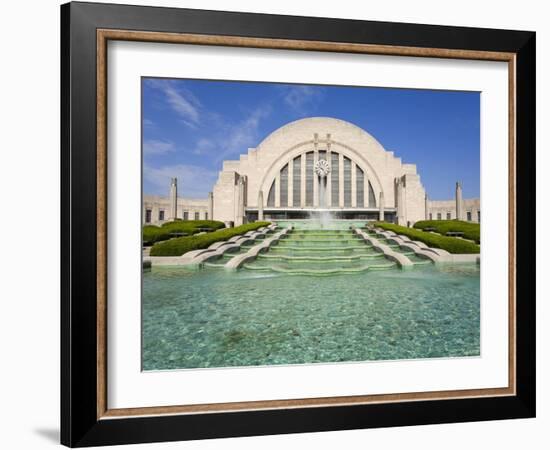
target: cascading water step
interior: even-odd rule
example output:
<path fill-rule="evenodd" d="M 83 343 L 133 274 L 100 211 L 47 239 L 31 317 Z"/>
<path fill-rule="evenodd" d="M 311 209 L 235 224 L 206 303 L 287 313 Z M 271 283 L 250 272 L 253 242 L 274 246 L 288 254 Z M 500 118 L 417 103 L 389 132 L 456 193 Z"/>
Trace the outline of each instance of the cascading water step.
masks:
<path fill-rule="evenodd" d="M 245 269 L 295 275 L 327 276 L 331 275 L 361 273 L 374 270 L 387 270 L 399 267 L 393 257 L 360 236 L 351 229 L 307 229 L 293 230 L 276 242 L 263 253 L 258 253 L 256 259 L 243 263 Z M 416 253 L 409 248 L 401 246 L 393 240 L 368 231 L 367 235 L 372 237 L 382 244 L 390 248 L 392 252 L 397 253 L 410 260 L 414 266 L 419 265 L 431 264 L 430 260 Z M 222 255 L 207 260 L 202 264 L 206 267 L 221 269 L 234 258 L 245 253 L 263 241 L 264 237 L 252 241 L 248 241 L 239 248 L 235 249 L 230 249 Z"/>
<path fill-rule="evenodd" d="M 229 250 L 221 256 L 217 257 L 216 259 L 212 258 L 204 262 L 202 266 L 209 268 L 217 268 L 215 269 L 223 268 L 230 260 L 239 255 L 246 253 L 254 246 L 263 241 L 265 237 L 256 239 L 252 241 L 247 241 L 247 243 L 242 245 L 236 250 Z"/>
<path fill-rule="evenodd" d="M 413 254 L 414 255 L 407 256 L 411 261 L 414 265 L 427 265 L 432 263 L 432 261 L 424 257 L 423 257 Z"/>
<path fill-rule="evenodd" d="M 302 275 L 323 276 L 343 274 L 348 274 L 365 272 L 371 270 L 381 270 L 394 268 L 398 265 L 394 262 L 389 262 L 385 264 L 376 264 L 351 267 L 343 267 L 341 266 L 332 268 L 314 267 L 309 266 L 304 268 L 279 265 L 263 266 L 251 263 L 244 265 L 244 268 L 251 270 L 257 270 L 270 271 L 292 275 Z"/>
<path fill-rule="evenodd" d="M 348 245 L 339 247 L 333 246 L 324 247 L 318 246 L 289 245 L 278 245 L 273 247 L 270 251 L 281 252 L 291 251 L 302 252 L 331 252 L 352 251 L 356 250 L 359 251 L 365 249 L 365 244 L 360 244 L 352 246 Z"/>
<path fill-rule="evenodd" d="M 259 259 L 281 260 L 292 261 L 308 261 L 315 262 L 350 261 L 365 260 L 384 259 L 384 255 L 381 253 L 368 253 L 355 255 L 335 256 L 337 255 L 327 256 L 314 256 L 310 255 L 304 256 L 298 256 L 279 254 L 267 254 L 258 255 Z"/>
<path fill-rule="evenodd" d="M 250 270 L 265 271 L 295 275 L 327 276 L 340 274 L 361 273 L 373 270 L 386 270 L 398 267 L 397 263 L 387 257 L 380 251 L 348 229 L 342 230 L 304 229 L 292 231 L 275 245 L 270 248 L 268 252 L 261 254 L 253 261 L 245 263 L 243 267 Z"/>
<path fill-rule="evenodd" d="M 387 239 L 380 239 L 380 241 L 384 243 L 391 249 L 405 256 L 415 265 L 427 265 L 433 263 L 429 259 L 422 256 L 417 255 L 415 251 L 411 250 L 408 248 L 401 247 L 401 245 L 396 243 L 391 237 Z"/>

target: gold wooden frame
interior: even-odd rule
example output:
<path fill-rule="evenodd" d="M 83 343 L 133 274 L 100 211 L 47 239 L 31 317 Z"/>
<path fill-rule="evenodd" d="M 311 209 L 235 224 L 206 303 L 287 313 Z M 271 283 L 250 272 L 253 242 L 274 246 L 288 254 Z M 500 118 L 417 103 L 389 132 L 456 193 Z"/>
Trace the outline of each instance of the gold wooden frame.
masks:
<path fill-rule="evenodd" d="M 516 395 L 516 301 L 515 295 L 516 277 L 516 174 L 515 170 L 516 150 L 516 57 L 515 53 L 380 45 L 240 37 L 230 36 L 168 33 L 104 29 L 97 29 L 97 353 L 97 419 L 108 419 L 133 416 L 209 413 L 278 409 L 417 401 L 506 396 Z M 107 223 L 107 44 L 109 40 L 152 42 L 276 49 L 389 55 L 398 56 L 483 60 L 507 62 L 509 77 L 509 125 L 508 174 L 509 178 L 508 201 L 509 209 L 508 236 L 509 264 L 508 309 L 508 386 L 504 388 L 457 390 L 370 395 L 255 401 L 190 405 L 158 406 L 131 408 L 109 409 L 107 403 Z"/>

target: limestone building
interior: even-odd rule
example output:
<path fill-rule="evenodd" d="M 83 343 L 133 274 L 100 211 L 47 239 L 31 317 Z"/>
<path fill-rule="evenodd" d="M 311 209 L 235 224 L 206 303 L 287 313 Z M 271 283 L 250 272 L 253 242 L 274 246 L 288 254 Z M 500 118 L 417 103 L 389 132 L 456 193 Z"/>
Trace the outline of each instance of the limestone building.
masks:
<path fill-rule="evenodd" d="M 415 164 L 405 163 L 391 151 L 387 151 L 375 138 L 359 127 L 343 120 L 324 117 L 314 117 L 294 121 L 274 131 L 255 148 L 251 148 L 237 160 L 224 162 L 216 183 L 207 199 L 191 199 L 177 196 L 177 180 L 172 180 L 169 197 L 143 196 L 143 222 L 157 224 L 177 217 L 184 220 L 213 219 L 237 225 L 256 220 L 297 219 L 315 218 L 321 214 L 328 214 L 337 219 L 383 220 L 409 226 L 422 219 L 460 219 L 478 222 L 480 218 L 480 199 L 462 199 L 462 188 L 457 182 L 455 199 L 447 201 L 430 201 L 423 186 Z"/>

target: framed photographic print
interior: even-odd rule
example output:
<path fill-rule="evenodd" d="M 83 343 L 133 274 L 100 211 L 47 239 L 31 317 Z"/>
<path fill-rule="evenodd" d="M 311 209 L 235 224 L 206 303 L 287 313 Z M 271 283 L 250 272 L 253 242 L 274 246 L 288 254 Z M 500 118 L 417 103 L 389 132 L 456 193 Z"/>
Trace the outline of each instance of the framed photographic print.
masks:
<path fill-rule="evenodd" d="M 69 2 L 61 7 L 62 39 L 62 315 L 61 319 L 62 389 L 62 444 L 84 446 L 532 417 L 535 413 L 535 238 L 533 217 L 535 210 L 535 33 L 529 32 Z"/>

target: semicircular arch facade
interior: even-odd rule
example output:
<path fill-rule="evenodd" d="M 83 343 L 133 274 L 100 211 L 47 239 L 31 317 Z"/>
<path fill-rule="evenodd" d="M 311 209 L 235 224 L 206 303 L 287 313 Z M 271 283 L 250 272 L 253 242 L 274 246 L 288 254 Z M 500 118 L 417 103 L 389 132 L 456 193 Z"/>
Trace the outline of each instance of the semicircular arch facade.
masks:
<path fill-rule="evenodd" d="M 285 151 L 281 152 L 280 157 L 275 160 L 264 174 L 260 184 L 260 188 L 264 193 L 264 202 L 266 202 L 271 188 L 274 183 L 277 176 L 287 165 L 292 163 L 297 157 L 314 151 L 314 140 L 308 140 L 294 145 Z M 384 192 L 383 186 L 380 177 L 366 158 L 359 152 L 350 146 L 340 141 L 331 141 L 331 153 L 341 154 L 346 158 L 354 162 L 364 173 L 371 184 L 375 195 L 375 203 L 378 204 L 378 198 L 381 192 Z"/>

